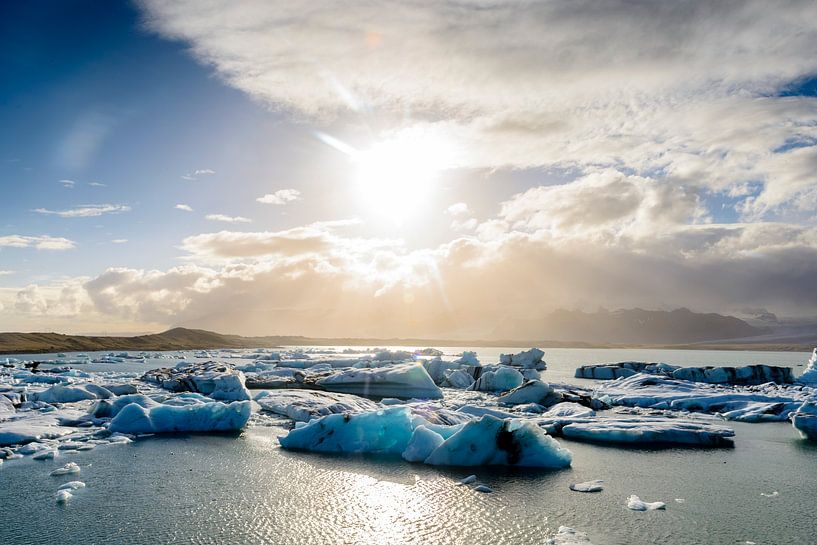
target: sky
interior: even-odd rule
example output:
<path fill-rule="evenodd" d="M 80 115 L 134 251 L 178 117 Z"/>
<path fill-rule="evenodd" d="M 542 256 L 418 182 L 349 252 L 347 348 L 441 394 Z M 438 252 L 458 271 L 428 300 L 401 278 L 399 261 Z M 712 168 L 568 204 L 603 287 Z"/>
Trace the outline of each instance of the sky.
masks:
<path fill-rule="evenodd" d="M 180 325 L 248 335 L 483 338 L 507 321 L 537 319 L 556 309 L 675 308 L 749 316 L 762 309 L 787 317 L 817 317 L 817 6 L 814 2 L 452 1 L 281 2 L 258 0 L 99 2 L 41 1 L 2 4 L 0 15 L 0 330 L 106 334 L 152 332 Z"/>

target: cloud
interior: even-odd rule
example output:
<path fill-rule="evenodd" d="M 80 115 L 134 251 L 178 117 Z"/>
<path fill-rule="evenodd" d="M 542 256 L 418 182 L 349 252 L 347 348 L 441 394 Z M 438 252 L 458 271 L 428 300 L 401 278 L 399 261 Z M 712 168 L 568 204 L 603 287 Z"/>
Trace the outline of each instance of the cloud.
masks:
<path fill-rule="evenodd" d="M 64 188 L 73 189 L 75 186 L 76 182 L 72 180 L 64 179 L 58 181 L 58 183 L 62 184 Z"/>
<path fill-rule="evenodd" d="M 472 231 L 478 226 L 478 220 L 472 216 L 472 212 L 466 203 L 462 202 L 458 202 L 449 206 L 446 210 L 447 214 L 452 217 L 451 227 L 456 231 Z"/>
<path fill-rule="evenodd" d="M 106 184 L 99 182 L 91 181 L 93 182 L 88 182 L 88 185 L 92 187 L 107 187 L 107 184 Z"/>
<path fill-rule="evenodd" d="M 192 207 L 186 204 L 176 204 L 174 208 L 180 210 L 190 212 L 194 211 Z"/>
<path fill-rule="evenodd" d="M 295 201 L 300 200 L 300 191 L 293 189 L 280 189 L 271 194 L 266 194 L 263 196 L 256 199 L 257 202 L 266 204 L 283 205 Z"/>
<path fill-rule="evenodd" d="M 115 239 L 111 240 L 111 243 L 116 244 L 124 244 L 128 242 L 128 239 L 121 238 L 119 239 Z"/>
<path fill-rule="evenodd" d="M 209 214 L 205 216 L 207 220 L 224 222 L 231 223 L 249 223 L 252 221 L 250 219 L 245 217 L 239 216 L 232 216 L 221 214 Z"/>
<path fill-rule="evenodd" d="M 650 178 L 685 191 L 727 192 L 740 184 L 758 183 L 759 193 L 742 198 L 738 210 L 747 219 L 781 216 L 791 209 L 812 209 L 816 205 L 814 159 L 817 154 L 817 97 L 796 95 L 797 83 L 817 72 L 817 4 L 806 2 L 769 3 L 762 0 L 714 3 L 702 0 L 673 4 L 613 0 L 608 2 L 392 2 L 340 4 L 327 0 L 304 3 L 254 1 L 237 3 L 216 0 L 203 7 L 196 1 L 142 0 L 148 25 L 163 36 L 188 42 L 194 55 L 231 85 L 276 108 L 319 124 L 369 122 L 388 131 L 404 127 L 407 111 L 415 124 L 458 145 L 464 167 L 574 169 L 580 174 L 603 166 Z"/>
<path fill-rule="evenodd" d="M 79 205 L 73 208 L 62 210 L 51 210 L 43 208 L 38 208 L 33 210 L 34 212 L 45 215 L 54 215 L 65 218 L 88 217 L 95 217 L 107 214 L 117 214 L 127 212 L 131 210 L 130 206 L 118 204 L 87 204 L 83 205 Z"/>
<path fill-rule="evenodd" d="M 41 250 L 66 250 L 74 248 L 76 245 L 75 241 L 60 237 L 53 237 L 45 235 L 36 236 L 18 235 L 6 235 L 0 237 L 0 248 L 6 247 L 11 248 L 25 248 L 32 247 Z"/>
<path fill-rule="evenodd" d="M 0 270 L 0 276 L 6 276 L 10 275 L 15 274 L 15 271 L 9 270 Z"/>
<path fill-rule="evenodd" d="M 190 181 L 198 179 L 199 176 L 214 175 L 215 171 L 208 169 L 197 169 L 181 176 L 182 179 Z"/>

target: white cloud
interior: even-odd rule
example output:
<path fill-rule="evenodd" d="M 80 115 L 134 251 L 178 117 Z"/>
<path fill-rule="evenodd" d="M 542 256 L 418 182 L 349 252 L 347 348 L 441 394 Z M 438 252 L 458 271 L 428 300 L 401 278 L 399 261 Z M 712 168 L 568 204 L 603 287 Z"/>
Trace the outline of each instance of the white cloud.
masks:
<path fill-rule="evenodd" d="M 205 216 L 207 220 L 224 222 L 231 223 L 249 223 L 252 221 L 250 219 L 245 217 L 239 216 L 232 216 L 221 214 L 209 214 Z"/>
<path fill-rule="evenodd" d="M 192 207 L 186 204 L 176 204 L 174 208 L 180 210 L 190 212 L 194 211 Z"/>
<path fill-rule="evenodd" d="M 0 276 L 6 276 L 10 275 L 15 274 L 15 271 L 9 270 L 0 270 Z"/>
<path fill-rule="evenodd" d="M 266 194 L 263 196 L 256 199 L 257 202 L 266 204 L 283 205 L 295 201 L 300 200 L 300 192 L 295 189 L 280 189 L 271 194 Z"/>
<path fill-rule="evenodd" d="M 93 182 L 88 182 L 88 185 L 94 187 L 107 187 L 107 185 L 103 183 L 99 182 L 91 181 Z"/>
<path fill-rule="evenodd" d="M 474 218 L 472 212 L 466 203 L 462 202 L 458 202 L 451 205 L 446 209 L 446 213 L 452 217 L 451 228 L 455 230 L 464 232 L 473 231 L 478 225 L 478 220 Z"/>
<path fill-rule="evenodd" d="M 7 235 L 5 236 L 0 236 L 0 248 L 6 247 L 13 248 L 25 248 L 32 247 L 41 250 L 66 250 L 74 248 L 76 245 L 75 241 L 60 237 L 53 237 L 45 235 L 36 236 L 18 235 Z"/>
<path fill-rule="evenodd" d="M 128 239 L 121 238 L 119 239 L 115 239 L 111 240 L 111 243 L 116 244 L 124 244 L 128 242 Z"/>
<path fill-rule="evenodd" d="M 698 188 L 725 192 L 737 184 L 758 183 L 760 194 L 748 197 L 741 209 L 747 218 L 779 214 L 788 206 L 811 208 L 817 199 L 812 157 L 817 155 L 817 98 L 776 96 L 799 79 L 817 74 L 817 4 L 806 2 L 769 3 L 763 0 L 734 3 L 700 0 L 670 5 L 620 0 L 605 2 L 389 2 L 344 4 L 323 0 L 306 3 L 216 0 L 203 7 L 197 1 L 142 0 L 149 25 L 165 36 L 190 43 L 194 55 L 230 84 L 271 105 L 321 123 L 376 120 L 376 126 L 394 130 L 405 125 L 405 111 L 430 132 L 454 141 L 463 151 L 462 166 L 491 168 L 512 167 L 573 168 L 580 172 L 600 167 L 614 167 L 693 192 Z M 779 152 L 794 143 L 805 150 Z"/>
<path fill-rule="evenodd" d="M 95 217 L 107 214 L 117 214 L 127 212 L 131 210 L 130 206 L 117 204 L 87 204 L 85 205 L 79 205 L 73 208 L 62 210 L 51 210 L 43 208 L 34 209 L 33 211 L 44 215 L 54 215 L 65 218 L 86 217 Z"/>
<path fill-rule="evenodd" d="M 57 182 L 64 186 L 63 187 L 70 189 L 74 188 L 76 183 L 75 181 L 66 179 L 62 179 Z"/>
<path fill-rule="evenodd" d="M 215 171 L 208 169 L 197 169 L 181 176 L 182 179 L 190 181 L 198 179 L 199 176 L 214 175 Z"/>

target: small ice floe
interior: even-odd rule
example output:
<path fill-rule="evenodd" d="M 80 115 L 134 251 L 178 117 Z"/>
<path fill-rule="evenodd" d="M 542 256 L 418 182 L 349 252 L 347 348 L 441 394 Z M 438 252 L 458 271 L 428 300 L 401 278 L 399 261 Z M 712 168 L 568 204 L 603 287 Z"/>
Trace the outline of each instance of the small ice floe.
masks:
<path fill-rule="evenodd" d="M 685 503 L 685 499 L 681 498 L 675 498 L 675 502 L 680 504 Z"/>
<path fill-rule="evenodd" d="M 37 460 L 45 460 L 54 459 L 57 455 L 57 451 L 53 449 L 44 449 L 46 450 L 41 450 L 33 454 L 32 459 Z"/>
<path fill-rule="evenodd" d="M 591 541 L 585 533 L 576 530 L 570 527 L 564 526 L 560 526 L 556 535 L 546 541 L 546 545 L 592 545 Z"/>
<path fill-rule="evenodd" d="M 666 509 L 666 504 L 663 502 L 646 502 L 642 501 L 639 497 L 635 495 L 628 496 L 627 508 L 637 511 L 657 510 L 661 510 Z"/>
<path fill-rule="evenodd" d="M 57 503 L 66 503 L 71 500 L 73 496 L 69 490 L 65 489 L 62 489 L 57 491 L 55 498 Z"/>
<path fill-rule="evenodd" d="M 80 468 L 75 462 L 69 462 L 62 467 L 54 470 L 49 474 L 52 476 L 60 476 L 62 475 L 80 473 Z"/>
<path fill-rule="evenodd" d="M 62 485 L 58 488 L 58 492 L 59 491 L 65 490 L 70 491 L 81 489 L 86 487 L 85 483 L 81 481 L 71 481 Z"/>
<path fill-rule="evenodd" d="M 483 493 L 492 493 L 493 489 L 484 484 L 480 484 L 475 487 L 474 488 L 475 491 Z"/>
<path fill-rule="evenodd" d="M 467 485 L 473 483 L 477 480 L 477 476 L 472 474 L 464 478 L 457 483 L 457 486 Z"/>
<path fill-rule="evenodd" d="M 760 495 L 764 497 L 770 498 L 779 496 L 779 492 L 778 491 L 774 491 L 770 493 L 766 493 L 762 492 L 761 493 Z"/>
<path fill-rule="evenodd" d="M 585 482 L 572 484 L 569 487 L 571 491 L 590 493 L 595 492 L 599 492 L 603 490 L 603 480 L 594 480 Z"/>

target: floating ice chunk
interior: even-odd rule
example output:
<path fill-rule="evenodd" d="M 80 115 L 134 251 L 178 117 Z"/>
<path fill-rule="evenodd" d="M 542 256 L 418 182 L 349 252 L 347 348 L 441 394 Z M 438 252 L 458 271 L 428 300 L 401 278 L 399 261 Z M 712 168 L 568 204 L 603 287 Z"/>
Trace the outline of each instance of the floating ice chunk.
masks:
<path fill-rule="evenodd" d="M 73 385 L 69 386 L 63 385 L 56 385 L 42 392 L 36 393 L 31 397 L 35 400 L 47 403 L 71 403 L 85 400 L 110 398 L 114 395 L 107 389 L 95 384 L 84 384 L 82 385 Z"/>
<path fill-rule="evenodd" d="M 148 408 L 143 407 L 136 403 L 132 403 L 124 407 L 110 423 L 109 431 L 132 434 L 223 431 L 240 430 L 245 426 L 251 414 L 252 406 L 251 401 L 236 401 L 229 404 L 218 402 L 197 403 L 183 406 L 162 404 Z"/>
<path fill-rule="evenodd" d="M 133 394 L 129 395 L 124 395 L 112 400 L 100 400 L 93 405 L 88 413 L 97 418 L 110 418 L 114 417 L 126 406 L 132 403 L 135 403 L 143 407 L 148 408 L 159 405 L 156 401 L 142 394 Z"/>
<path fill-rule="evenodd" d="M 627 507 L 632 510 L 639 511 L 666 509 L 666 504 L 663 502 L 646 502 L 642 501 L 637 495 L 632 495 L 628 497 L 627 503 Z"/>
<path fill-rule="evenodd" d="M 60 486 L 58 490 L 76 490 L 81 489 L 86 487 L 85 483 L 81 481 L 70 481 Z"/>
<path fill-rule="evenodd" d="M 580 532 L 570 527 L 564 526 L 560 526 L 555 536 L 546 540 L 546 545 L 592 545 L 592 544 L 586 533 Z"/>
<path fill-rule="evenodd" d="M 797 380 L 797 382 L 802 384 L 817 385 L 817 348 L 814 348 L 811 356 L 808 362 L 808 365 L 802 375 Z"/>
<path fill-rule="evenodd" d="M 685 503 L 685 499 L 681 498 L 675 498 L 674 502 L 681 504 Z"/>
<path fill-rule="evenodd" d="M 71 500 L 73 496 L 69 490 L 65 489 L 62 489 L 57 491 L 55 498 L 56 503 L 66 503 Z"/>
<path fill-rule="evenodd" d="M 32 459 L 37 460 L 46 460 L 53 459 L 58 456 L 57 449 L 45 449 L 37 452 L 32 455 Z"/>
<path fill-rule="evenodd" d="M 803 438 L 813 441 L 817 441 L 817 401 L 805 401 L 790 417 L 794 428 L 800 433 Z"/>
<path fill-rule="evenodd" d="M 514 405 L 534 403 L 547 407 L 554 405 L 562 400 L 561 396 L 554 391 L 548 384 L 538 380 L 530 380 L 499 397 L 498 401 L 503 404 Z"/>
<path fill-rule="evenodd" d="M 445 382 L 453 388 L 456 388 L 460 390 L 464 390 L 474 384 L 474 380 L 468 372 L 461 369 L 455 369 L 452 371 L 445 371 Z"/>
<path fill-rule="evenodd" d="M 761 492 L 760 495 L 764 497 L 771 498 L 779 496 L 779 492 L 778 491 L 774 491 L 771 493 L 767 493 Z"/>
<path fill-rule="evenodd" d="M 483 493 L 492 493 L 493 489 L 484 484 L 480 484 L 474 487 L 475 491 Z"/>
<path fill-rule="evenodd" d="M 142 380 L 160 385 L 162 388 L 176 392 L 188 391 L 207 395 L 214 399 L 229 401 L 238 400 L 250 400 L 251 396 L 245 385 L 246 379 L 243 373 L 237 370 L 230 364 L 214 362 L 195 363 L 181 362 L 175 367 L 154 369 L 147 372 L 141 377 Z"/>
<path fill-rule="evenodd" d="M 563 402 L 555 405 L 542 414 L 542 418 L 554 418 L 569 417 L 573 418 L 592 417 L 596 414 L 594 410 L 590 408 L 574 402 Z"/>
<path fill-rule="evenodd" d="M 531 422 L 516 420 L 503 420 L 486 414 L 478 420 L 467 422 L 463 427 L 434 450 L 424 463 L 434 465 L 474 466 L 497 465 L 513 465 L 525 467 L 563 468 L 569 466 L 572 460 L 572 454 L 540 428 Z"/>
<path fill-rule="evenodd" d="M 542 359 L 544 355 L 543 351 L 537 348 L 533 348 L 513 355 L 509 354 L 500 354 L 500 363 L 504 365 L 511 365 L 529 369 L 544 370 L 547 368 L 546 363 Z"/>
<path fill-rule="evenodd" d="M 378 406 L 375 402 L 355 395 L 311 390 L 289 389 L 285 390 L 266 390 L 256 395 L 255 399 L 263 410 L 282 415 L 297 421 L 307 422 L 313 418 L 331 414 L 354 413 L 376 410 Z"/>
<path fill-rule="evenodd" d="M 479 391 L 490 391 L 495 392 L 511 390 L 519 386 L 524 382 L 524 378 L 518 370 L 505 366 L 500 366 L 491 370 L 487 370 L 482 373 L 474 384 L 473 389 Z"/>
<path fill-rule="evenodd" d="M 586 482 L 571 484 L 569 487 L 572 491 L 588 493 L 599 492 L 603 490 L 603 480 L 595 480 Z"/>
<path fill-rule="evenodd" d="M 473 483 L 477 480 L 477 476 L 472 474 L 464 478 L 457 483 L 458 486 L 467 485 Z"/>
<path fill-rule="evenodd" d="M 427 399 L 439 399 L 443 397 L 442 393 L 424 368 L 422 364 L 413 362 L 372 369 L 347 369 L 315 381 L 317 385 L 328 391 L 354 394 L 367 396 Z"/>
<path fill-rule="evenodd" d="M 397 351 L 390 351 L 386 350 L 384 351 L 380 351 L 371 358 L 375 361 L 402 362 L 414 359 L 414 354 L 411 352 L 399 350 Z"/>
<path fill-rule="evenodd" d="M 456 363 L 464 365 L 477 367 L 481 365 L 477 357 L 476 352 L 472 351 L 464 351 L 458 359 L 454 360 L 454 363 Z"/>
<path fill-rule="evenodd" d="M 406 448 L 402 453 L 402 458 L 407 461 L 412 462 L 422 462 L 429 457 L 432 452 L 444 442 L 444 438 L 424 425 L 419 425 L 414 431 Z"/>
<path fill-rule="evenodd" d="M 645 418 L 643 419 L 600 419 L 587 422 L 576 422 L 565 425 L 561 430 L 563 436 L 571 439 L 607 443 L 676 444 L 707 446 L 732 446 L 733 429 L 711 424 L 694 422 L 671 418 Z"/>
<path fill-rule="evenodd" d="M 54 470 L 49 474 L 52 476 L 60 476 L 62 475 L 80 473 L 80 468 L 75 462 L 69 462 L 62 467 Z"/>
<path fill-rule="evenodd" d="M 301 427 L 292 430 L 285 436 L 278 438 L 282 448 L 323 452 L 374 453 L 402 454 L 407 447 L 412 437 L 416 423 L 409 408 L 404 406 L 397 406 L 375 411 L 357 414 L 335 414 L 316 419 Z"/>

